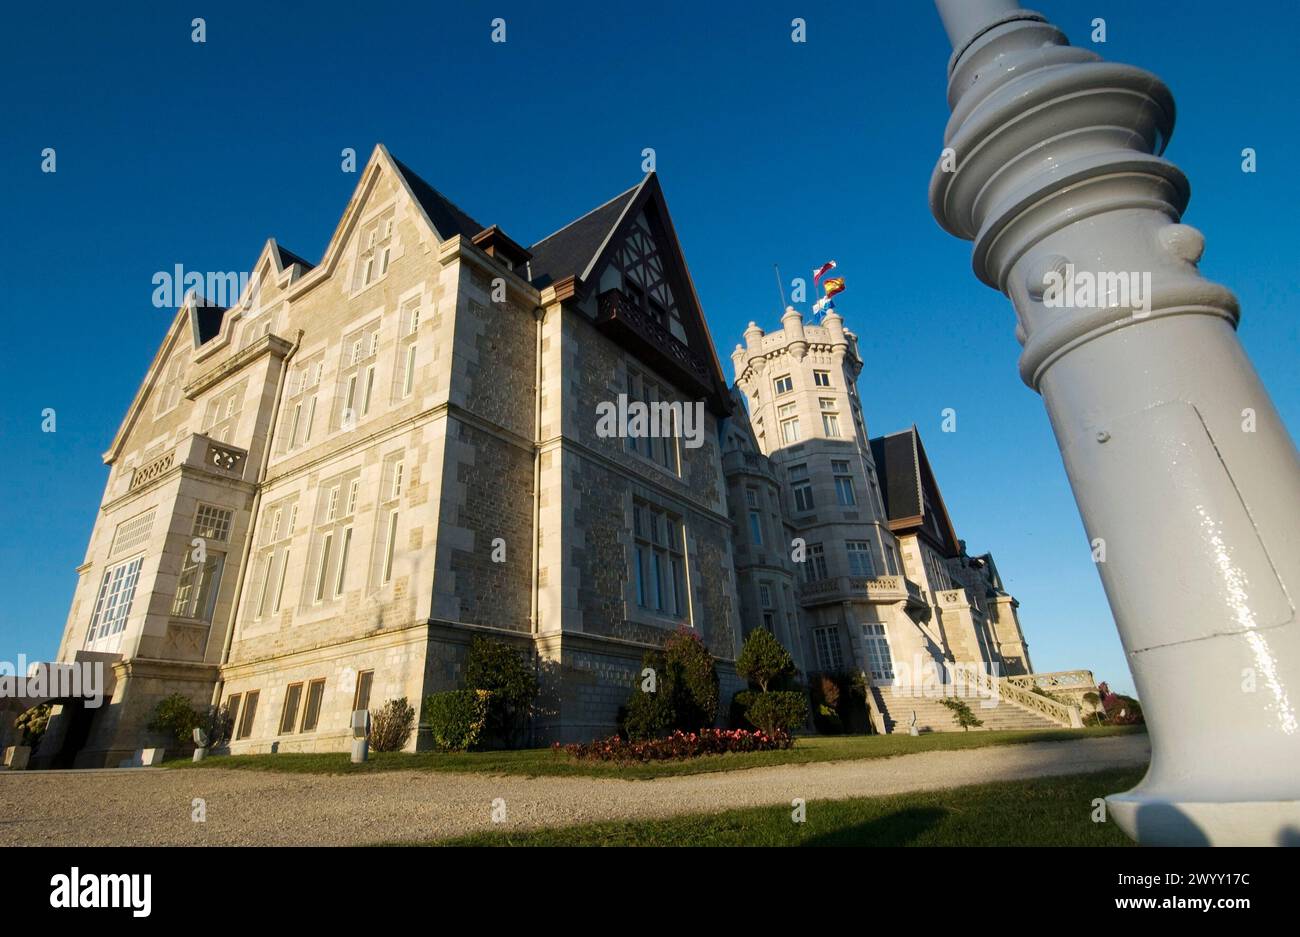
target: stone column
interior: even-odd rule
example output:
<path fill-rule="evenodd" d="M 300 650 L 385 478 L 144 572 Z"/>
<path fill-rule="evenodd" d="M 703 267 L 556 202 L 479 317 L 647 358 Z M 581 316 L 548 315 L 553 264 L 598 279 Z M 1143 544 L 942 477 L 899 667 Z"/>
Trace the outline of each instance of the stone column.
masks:
<path fill-rule="evenodd" d="M 1154 760 L 1137 788 L 1108 798 L 1112 818 L 1143 843 L 1300 843 L 1300 632 L 1294 605 L 1300 584 L 1300 457 L 1237 337 L 1238 305 L 1231 291 L 1202 277 L 1197 268 L 1205 242 L 1199 231 L 1180 223 L 1190 192 L 1181 170 L 1160 157 L 1174 127 L 1174 101 L 1154 75 L 1069 46 L 1059 29 L 1010 0 L 936 0 L 952 43 L 945 149 L 929 186 L 932 211 L 946 231 L 974 242 L 973 272 L 985 283 L 1007 294 L 1016 309 L 1021 378 L 1043 396 L 1149 724 Z"/>

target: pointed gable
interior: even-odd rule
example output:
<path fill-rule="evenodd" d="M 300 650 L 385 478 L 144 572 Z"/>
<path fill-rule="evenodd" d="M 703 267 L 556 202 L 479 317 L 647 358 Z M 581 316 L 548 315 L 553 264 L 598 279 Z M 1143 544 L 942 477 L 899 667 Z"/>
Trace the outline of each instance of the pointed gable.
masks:
<path fill-rule="evenodd" d="M 715 414 L 725 417 L 733 407 L 709 331 L 656 175 L 650 172 L 638 184 L 530 248 L 533 255 L 531 270 L 534 285 L 563 287 L 561 297 L 571 296 L 593 317 L 598 328 L 669 379 L 685 393 L 702 398 Z"/>

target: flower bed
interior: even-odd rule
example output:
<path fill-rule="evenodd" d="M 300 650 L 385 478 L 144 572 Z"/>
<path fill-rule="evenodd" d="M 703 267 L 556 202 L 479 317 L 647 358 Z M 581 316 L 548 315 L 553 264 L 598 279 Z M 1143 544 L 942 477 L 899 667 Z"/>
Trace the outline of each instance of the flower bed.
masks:
<path fill-rule="evenodd" d="M 563 745 L 555 743 L 554 748 L 576 759 L 615 762 L 644 762 L 681 759 L 735 752 L 752 752 L 787 749 L 793 746 L 793 737 L 783 732 L 771 734 L 740 729 L 703 729 L 697 732 L 683 732 L 679 730 L 666 737 L 640 741 L 632 741 L 616 736 L 587 743 Z"/>

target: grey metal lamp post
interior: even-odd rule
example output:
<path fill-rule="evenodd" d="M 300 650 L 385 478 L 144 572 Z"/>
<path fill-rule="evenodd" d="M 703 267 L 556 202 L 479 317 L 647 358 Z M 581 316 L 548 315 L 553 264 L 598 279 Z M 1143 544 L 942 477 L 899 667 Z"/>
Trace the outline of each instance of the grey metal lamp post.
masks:
<path fill-rule="evenodd" d="M 1179 222 L 1190 192 L 1179 168 L 1160 157 L 1174 126 L 1174 101 L 1156 76 L 1069 46 L 1060 30 L 1013 0 L 935 0 L 952 44 L 945 151 L 930 181 L 931 211 L 948 232 L 974 242 L 973 272 L 1015 304 L 1022 380 L 1042 394 L 1147 717 L 1153 749 L 1151 769 L 1136 789 L 1107 798 L 1111 815 L 1128 834 L 1143 843 L 1300 844 L 1300 509 L 1300 457 L 1236 335 L 1238 305 L 1231 291 L 1200 276 L 1197 266 L 1205 242 L 1200 232 Z"/>

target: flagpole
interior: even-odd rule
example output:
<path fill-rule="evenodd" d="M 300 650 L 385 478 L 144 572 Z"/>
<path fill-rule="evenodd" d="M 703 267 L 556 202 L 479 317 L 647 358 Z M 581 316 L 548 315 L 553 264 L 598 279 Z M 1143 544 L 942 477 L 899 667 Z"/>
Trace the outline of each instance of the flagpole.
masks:
<path fill-rule="evenodd" d="M 775 262 L 773 265 L 781 301 L 780 307 L 778 311 L 778 316 L 783 315 L 786 307 L 786 302 L 783 285 L 779 271 L 779 267 Z"/>

